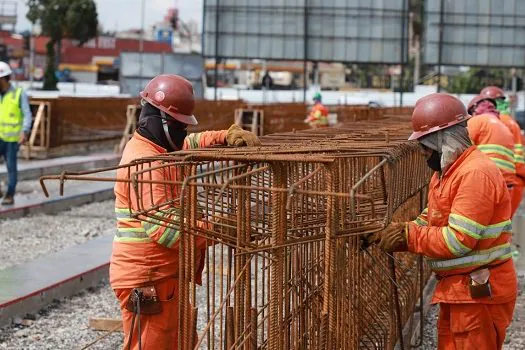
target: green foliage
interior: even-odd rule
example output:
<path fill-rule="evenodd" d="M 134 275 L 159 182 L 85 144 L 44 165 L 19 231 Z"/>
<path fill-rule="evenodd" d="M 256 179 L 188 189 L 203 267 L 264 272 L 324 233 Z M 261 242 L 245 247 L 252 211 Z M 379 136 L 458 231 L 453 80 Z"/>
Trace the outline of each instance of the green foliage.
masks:
<path fill-rule="evenodd" d="M 489 72 L 478 68 L 472 68 L 466 72 L 449 78 L 449 83 L 446 87 L 446 90 L 451 93 L 462 94 L 478 94 L 485 86 L 492 85 L 502 86 L 504 81 L 505 71 L 500 69 L 491 69 Z"/>
<path fill-rule="evenodd" d="M 69 38 L 78 41 L 80 46 L 97 35 L 98 23 L 98 16 L 96 6 L 94 0 L 27 0 L 28 12 L 26 16 L 32 23 L 40 23 L 43 34 L 50 37 L 50 41 L 47 46 L 47 61 L 44 85 L 44 89 L 49 89 L 56 90 L 55 68 L 55 57 L 54 46 L 64 38 Z"/>
<path fill-rule="evenodd" d="M 50 40 L 46 45 L 47 52 L 47 56 L 46 69 L 44 77 L 43 90 L 56 90 L 57 83 L 57 79 L 55 73 L 55 55 L 54 42 Z"/>

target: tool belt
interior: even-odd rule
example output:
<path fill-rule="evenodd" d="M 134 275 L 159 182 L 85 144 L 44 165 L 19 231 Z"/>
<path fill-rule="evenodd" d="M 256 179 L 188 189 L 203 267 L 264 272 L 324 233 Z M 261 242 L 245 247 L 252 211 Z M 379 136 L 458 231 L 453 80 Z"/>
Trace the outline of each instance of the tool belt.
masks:
<path fill-rule="evenodd" d="M 135 319 L 138 318 L 138 344 L 139 350 L 142 350 L 141 331 L 140 315 L 151 315 L 160 314 L 162 311 L 162 307 L 154 285 L 150 285 L 150 286 L 133 288 L 125 306 L 127 310 L 133 313 L 133 316 L 131 324 L 131 329 L 128 340 L 128 350 L 131 350 L 132 339 L 135 328 Z"/>
<path fill-rule="evenodd" d="M 440 276 L 436 275 L 436 279 L 440 280 L 447 277 L 455 276 L 468 275 L 469 277 L 469 288 L 472 299 L 476 299 L 486 297 L 491 297 L 491 287 L 489 281 L 490 274 L 490 270 L 497 267 L 502 265 L 508 261 L 508 259 L 500 263 L 488 266 L 487 265 L 479 267 L 469 272 L 463 273 L 453 274 L 444 276 Z"/>
<path fill-rule="evenodd" d="M 158 297 L 155 287 L 152 284 L 151 286 L 134 288 L 131 293 L 126 305 L 127 310 L 136 314 L 150 315 L 159 314 L 162 312 L 162 307 L 161 302 Z"/>

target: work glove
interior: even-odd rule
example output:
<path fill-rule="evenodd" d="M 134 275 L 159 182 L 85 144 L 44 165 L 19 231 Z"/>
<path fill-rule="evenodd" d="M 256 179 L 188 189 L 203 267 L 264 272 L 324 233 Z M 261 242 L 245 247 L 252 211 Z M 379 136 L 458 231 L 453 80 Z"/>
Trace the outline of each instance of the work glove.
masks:
<path fill-rule="evenodd" d="M 233 124 L 227 131 L 226 139 L 227 145 L 232 146 L 238 147 L 243 146 L 260 146 L 261 143 L 259 139 L 254 133 L 244 130 L 239 126 L 237 124 Z"/>
<path fill-rule="evenodd" d="M 367 238 L 367 244 L 377 243 L 379 248 L 387 252 L 400 252 L 408 250 L 407 237 L 406 238 L 407 223 L 400 223 L 394 222 L 389 224 L 387 228 L 372 235 Z"/>

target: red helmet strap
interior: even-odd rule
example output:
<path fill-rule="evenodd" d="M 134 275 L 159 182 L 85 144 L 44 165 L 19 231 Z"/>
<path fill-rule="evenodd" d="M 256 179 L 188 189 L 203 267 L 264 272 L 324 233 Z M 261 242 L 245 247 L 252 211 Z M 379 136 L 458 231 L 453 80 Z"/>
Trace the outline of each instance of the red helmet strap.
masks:
<path fill-rule="evenodd" d="M 180 149 L 176 146 L 171 137 L 168 129 L 168 125 L 166 113 L 163 111 L 161 111 L 162 123 L 163 129 L 167 140 L 173 150 L 177 150 Z"/>

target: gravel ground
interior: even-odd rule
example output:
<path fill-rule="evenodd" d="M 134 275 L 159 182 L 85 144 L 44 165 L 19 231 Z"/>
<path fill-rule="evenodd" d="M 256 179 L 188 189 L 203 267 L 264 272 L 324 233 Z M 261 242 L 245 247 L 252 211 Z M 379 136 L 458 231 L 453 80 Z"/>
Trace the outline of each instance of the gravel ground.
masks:
<path fill-rule="evenodd" d="M 110 200 L 85 205 L 55 214 L 41 214 L 15 219 L 0 220 L 0 235 L 2 239 L 2 249 L 0 249 L 0 270 L 32 260 L 43 255 L 62 250 L 68 247 L 84 243 L 89 240 L 100 236 L 114 233 L 115 222 L 114 213 L 114 201 Z"/>
<path fill-rule="evenodd" d="M 19 320 L 21 324 L 0 329 L 0 349 L 4 350 L 62 350 L 79 349 L 107 333 L 90 330 L 88 323 L 89 318 L 93 317 L 114 318 L 120 318 L 120 312 L 116 298 L 108 284 L 104 282 L 99 287 L 55 303 L 35 315 L 30 315 L 27 319 Z M 123 336 L 121 332 L 115 332 L 88 349 L 103 350 L 120 349 L 123 343 Z"/>
<path fill-rule="evenodd" d="M 519 294 L 516 305 L 512 324 L 507 331 L 507 334 L 503 350 L 521 350 L 525 349 L 525 292 L 524 294 L 525 286 L 525 278 L 521 277 L 519 281 L 520 283 Z M 439 310 L 439 306 L 432 306 L 429 311 L 426 318 L 424 332 L 424 341 L 422 349 L 427 350 L 432 350 L 437 349 L 437 321 Z"/>

